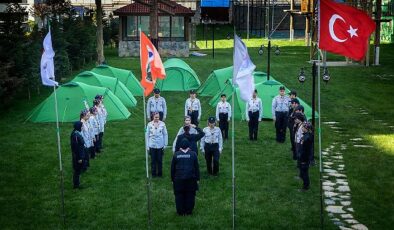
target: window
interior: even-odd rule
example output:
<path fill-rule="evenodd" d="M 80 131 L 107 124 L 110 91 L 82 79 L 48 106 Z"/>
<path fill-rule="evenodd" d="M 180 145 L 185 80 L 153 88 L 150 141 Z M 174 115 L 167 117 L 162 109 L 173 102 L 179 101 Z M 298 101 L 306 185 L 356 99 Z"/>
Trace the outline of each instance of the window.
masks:
<path fill-rule="evenodd" d="M 170 22 L 170 17 L 168 16 L 160 16 L 159 19 L 159 27 L 158 36 L 161 37 L 170 37 Z"/>
<path fill-rule="evenodd" d="M 142 32 L 144 32 L 147 36 L 151 35 L 149 33 L 149 16 L 127 16 L 126 20 L 125 31 L 125 35 L 126 39 L 129 38 L 134 38 L 134 39 L 139 37 L 139 28 L 141 28 Z"/>
<path fill-rule="evenodd" d="M 172 37 L 176 38 L 179 37 L 183 38 L 184 36 L 184 18 L 182 17 L 172 17 Z"/>

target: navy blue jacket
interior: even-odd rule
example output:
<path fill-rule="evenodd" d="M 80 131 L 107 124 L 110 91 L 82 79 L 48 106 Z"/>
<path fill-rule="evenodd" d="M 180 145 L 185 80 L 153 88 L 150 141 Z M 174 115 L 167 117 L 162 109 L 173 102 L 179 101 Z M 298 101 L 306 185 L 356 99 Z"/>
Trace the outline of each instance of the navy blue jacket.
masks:
<path fill-rule="evenodd" d="M 80 132 L 75 130 L 71 133 L 70 140 L 71 147 L 72 153 L 72 161 L 74 169 L 80 165 L 78 162 L 79 160 L 83 160 L 84 158 L 84 141 L 82 136 Z"/>
<path fill-rule="evenodd" d="M 305 133 L 302 138 L 302 145 L 301 150 L 300 161 L 303 163 L 310 163 L 310 159 L 313 153 L 313 144 L 314 140 L 313 135 L 312 133 Z"/>
<path fill-rule="evenodd" d="M 197 154 L 189 149 L 185 154 L 183 151 L 176 151 L 174 155 L 173 156 L 171 166 L 171 177 L 172 181 L 174 181 L 180 179 L 192 179 L 199 180 L 200 178 L 199 165 L 198 161 Z"/>
<path fill-rule="evenodd" d="M 186 134 L 184 133 L 178 136 L 175 148 L 175 151 L 179 151 L 180 149 L 180 145 L 182 140 L 185 138 L 189 141 L 190 145 L 190 149 L 196 153 L 197 155 L 198 153 L 198 151 L 197 142 L 202 139 L 201 138 L 205 136 L 205 134 L 202 130 L 201 128 L 197 127 L 195 128 L 198 133 L 196 134 Z"/>

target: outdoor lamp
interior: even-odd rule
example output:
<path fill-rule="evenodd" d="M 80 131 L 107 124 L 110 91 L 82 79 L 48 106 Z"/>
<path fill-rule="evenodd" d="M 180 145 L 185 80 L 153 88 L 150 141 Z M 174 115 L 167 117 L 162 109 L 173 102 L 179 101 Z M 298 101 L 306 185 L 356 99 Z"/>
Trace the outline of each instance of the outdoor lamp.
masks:
<path fill-rule="evenodd" d="M 229 41 L 231 38 L 231 36 L 229 32 L 226 37 Z"/>
<path fill-rule="evenodd" d="M 280 56 L 280 52 L 281 52 L 278 46 L 277 45 L 274 53 L 276 53 L 274 54 L 278 56 L 279 54 Z"/>
<path fill-rule="evenodd" d="M 299 74 L 298 79 L 300 83 L 304 83 L 306 79 L 305 73 L 304 72 L 304 68 L 301 68 L 301 70 Z"/>
<path fill-rule="evenodd" d="M 264 45 L 261 45 L 260 50 L 259 48 L 258 53 L 260 56 L 264 54 Z"/>
<path fill-rule="evenodd" d="M 324 82 L 327 84 L 330 79 L 330 77 L 327 67 L 324 67 L 324 72 L 322 77 Z"/>

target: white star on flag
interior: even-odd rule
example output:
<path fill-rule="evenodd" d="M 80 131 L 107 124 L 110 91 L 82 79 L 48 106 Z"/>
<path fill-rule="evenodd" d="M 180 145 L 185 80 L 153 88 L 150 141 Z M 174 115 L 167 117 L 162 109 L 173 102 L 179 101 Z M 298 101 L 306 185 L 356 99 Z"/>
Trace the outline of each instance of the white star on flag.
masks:
<path fill-rule="evenodd" d="M 351 38 L 354 36 L 358 37 L 358 36 L 357 32 L 358 28 L 353 28 L 350 24 L 350 26 L 349 30 L 346 31 L 350 34 Z"/>

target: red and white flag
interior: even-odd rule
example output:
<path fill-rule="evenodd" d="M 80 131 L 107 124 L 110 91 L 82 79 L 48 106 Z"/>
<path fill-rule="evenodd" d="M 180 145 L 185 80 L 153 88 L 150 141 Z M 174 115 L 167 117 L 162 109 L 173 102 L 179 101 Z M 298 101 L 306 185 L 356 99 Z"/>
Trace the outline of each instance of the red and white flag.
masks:
<path fill-rule="evenodd" d="M 367 49 L 369 38 L 375 29 L 375 22 L 364 12 L 353 7 L 349 6 L 329 0 L 320 0 L 319 9 L 319 34 L 318 45 L 320 49 L 345 56 L 357 60 L 362 60 L 365 56 Z"/>
<path fill-rule="evenodd" d="M 165 73 L 165 69 L 162 62 L 158 52 L 147 36 L 142 32 L 140 32 L 140 51 L 141 73 L 141 84 L 144 89 L 144 95 L 147 96 L 153 91 L 157 78 L 164 79 L 166 75 Z"/>

